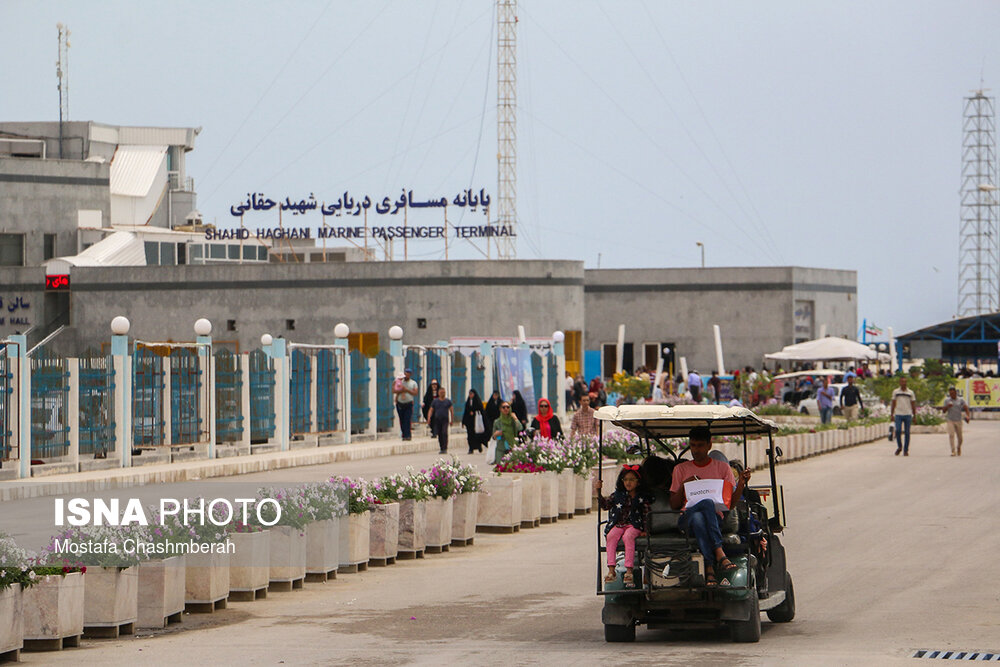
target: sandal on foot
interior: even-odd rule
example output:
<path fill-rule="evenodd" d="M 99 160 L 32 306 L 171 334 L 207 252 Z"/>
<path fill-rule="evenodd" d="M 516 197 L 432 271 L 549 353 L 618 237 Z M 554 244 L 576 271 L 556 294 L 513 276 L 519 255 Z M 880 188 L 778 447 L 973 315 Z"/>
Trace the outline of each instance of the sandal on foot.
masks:
<path fill-rule="evenodd" d="M 715 569 L 716 573 L 725 576 L 730 573 L 739 569 L 739 567 L 731 562 L 728 558 L 725 558 L 715 564 Z"/>
<path fill-rule="evenodd" d="M 605 576 L 604 581 L 606 583 L 610 583 L 616 581 L 617 577 L 617 573 L 615 572 L 610 572 Z"/>
<path fill-rule="evenodd" d="M 711 588 L 717 587 L 718 583 L 715 576 L 713 572 L 709 569 L 710 570 L 706 570 L 705 577 L 705 586 Z"/>
<path fill-rule="evenodd" d="M 633 573 L 631 569 L 627 569 L 623 576 L 623 583 L 628 587 L 634 586 L 634 578 Z"/>

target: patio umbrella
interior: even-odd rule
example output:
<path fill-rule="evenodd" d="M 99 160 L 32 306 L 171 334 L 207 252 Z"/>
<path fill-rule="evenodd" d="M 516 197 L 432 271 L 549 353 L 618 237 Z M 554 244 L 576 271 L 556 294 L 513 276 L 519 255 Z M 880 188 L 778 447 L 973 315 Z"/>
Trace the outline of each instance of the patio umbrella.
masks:
<path fill-rule="evenodd" d="M 794 361 L 834 361 L 873 360 L 877 358 L 877 352 L 860 343 L 846 339 L 827 336 L 823 338 L 787 346 L 778 352 L 765 355 L 767 359 Z"/>

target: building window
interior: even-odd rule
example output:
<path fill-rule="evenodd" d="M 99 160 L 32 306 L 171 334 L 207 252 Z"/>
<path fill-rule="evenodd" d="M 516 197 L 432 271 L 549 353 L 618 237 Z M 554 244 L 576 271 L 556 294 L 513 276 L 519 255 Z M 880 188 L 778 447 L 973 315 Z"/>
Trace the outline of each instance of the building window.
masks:
<path fill-rule="evenodd" d="M 192 264 L 199 264 L 203 263 L 204 249 L 204 245 L 191 245 L 190 248 L 190 256 Z"/>
<path fill-rule="evenodd" d="M 240 260 L 240 246 L 236 245 L 228 245 L 228 259 L 233 260 Z"/>
<path fill-rule="evenodd" d="M 48 260 L 54 258 L 56 255 L 56 234 L 43 234 L 43 260 Z"/>
<path fill-rule="evenodd" d="M 177 265 L 176 250 L 176 244 L 168 242 L 160 242 L 160 265 Z"/>
<path fill-rule="evenodd" d="M 258 259 L 262 261 L 268 261 L 268 250 L 266 246 L 259 246 L 257 249 L 258 255 Z"/>
<path fill-rule="evenodd" d="M 226 246 L 222 244 L 210 244 L 210 259 L 226 259 Z"/>
<path fill-rule="evenodd" d="M 242 250 L 243 254 L 243 259 L 248 260 L 257 260 L 257 250 L 255 246 L 249 245 L 245 245 Z"/>
<path fill-rule="evenodd" d="M 236 320 L 230 319 L 231 320 L 227 320 L 227 331 L 231 331 L 232 332 L 237 330 L 236 324 Z"/>
<path fill-rule="evenodd" d="M 286 330 L 295 330 L 295 320 L 293 319 L 286 319 Z"/>
<path fill-rule="evenodd" d="M 146 259 L 146 264 L 150 266 L 154 266 L 159 264 L 159 243 L 148 241 L 144 243 Z"/>
<path fill-rule="evenodd" d="M 0 235 L 0 266 L 24 266 L 24 234 L 6 233 Z"/>

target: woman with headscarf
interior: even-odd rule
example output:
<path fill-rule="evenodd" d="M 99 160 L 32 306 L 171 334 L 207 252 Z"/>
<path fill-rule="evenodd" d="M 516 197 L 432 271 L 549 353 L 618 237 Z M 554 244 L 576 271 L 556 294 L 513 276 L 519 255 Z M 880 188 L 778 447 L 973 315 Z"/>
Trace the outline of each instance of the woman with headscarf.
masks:
<path fill-rule="evenodd" d="M 471 454 L 475 451 L 481 451 L 490 437 L 487 425 L 493 423 L 487 419 L 481 399 L 476 389 L 470 389 L 465 406 L 462 422 L 467 431 L 468 453 Z M 482 423 L 482 432 L 476 432 L 477 414 Z M 499 414 L 499 404 L 497 408 Z"/>
<path fill-rule="evenodd" d="M 422 414 L 425 422 L 427 420 L 429 411 L 432 403 L 438 396 L 439 382 L 435 379 L 431 379 L 422 401 Z M 429 424 L 432 437 L 436 436 L 435 428 L 435 424 Z"/>
<path fill-rule="evenodd" d="M 485 421 L 487 428 L 491 428 L 492 425 L 501 413 L 501 404 L 503 403 L 499 390 L 494 390 L 485 408 Z"/>
<path fill-rule="evenodd" d="M 520 391 L 518 390 L 514 390 L 511 402 L 510 401 L 513 414 L 519 419 L 522 424 L 527 424 L 527 410 L 526 403 Z"/>
<path fill-rule="evenodd" d="M 501 413 L 490 429 L 492 435 L 497 441 L 495 457 L 492 463 L 497 464 L 507 452 L 511 450 L 513 446 L 517 441 L 517 435 L 524 429 L 523 424 L 513 413 L 510 402 L 504 401 L 500 405 Z"/>
<path fill-rule="evenodd" d="M 550 403 L 548 399 L 543 398 L 538 400 L 538 413 L 531 423 L 531 428 L 537 431 L 538 435 L 545 438 L 554 439 L 561 439 L 563 435 L 559 418 L 553 412 Z"/>

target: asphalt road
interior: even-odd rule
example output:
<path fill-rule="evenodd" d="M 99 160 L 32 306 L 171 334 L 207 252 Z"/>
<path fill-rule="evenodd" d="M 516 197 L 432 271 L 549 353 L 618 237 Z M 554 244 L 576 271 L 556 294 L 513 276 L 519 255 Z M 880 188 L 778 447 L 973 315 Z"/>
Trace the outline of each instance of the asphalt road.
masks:
<path fill-rule="evenodd" d="M 251 603 L 236 603 L 214 616 L 186 615 L 182 624 L 154 635 L 85 642 L 82 647 L 58 653 L 21 655 L 25 664 L 408 665 L 601 665 L 913 664 L 917 649 L 1000 650 L 1000 588 L 995 555 L 1000 549 L 995 515 L 1000 497 L 994 475 L 1000 464 L 1000 422 L 975 422 L 968 427 L 963 457 L 949 457 L 946 435 L 915 435 L 909 457 L 893 456 L 894 447 L 885 440 L 778 467 L 790 523 L 784 538 L 797 598 L 797 618 L 784 626 L 764 621 L 760 644 L 731 644 L 725 631 L 638 631 L 635 644 L 605 644 L 600 619 L 601 600 L 595 595 L 595 516 L 580 517 L 512 535 L 477 535 L 474 546 L 316 584 Z M 245 481 L 320 479 L 332 473 L 376 475 L 434 459 L 433 454 L 258 474 Z"/>

